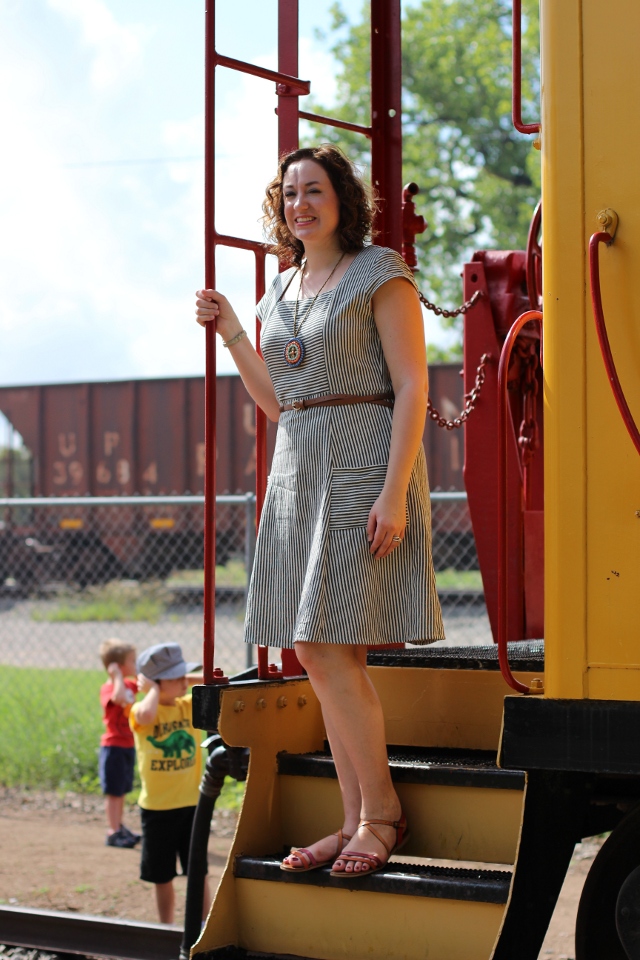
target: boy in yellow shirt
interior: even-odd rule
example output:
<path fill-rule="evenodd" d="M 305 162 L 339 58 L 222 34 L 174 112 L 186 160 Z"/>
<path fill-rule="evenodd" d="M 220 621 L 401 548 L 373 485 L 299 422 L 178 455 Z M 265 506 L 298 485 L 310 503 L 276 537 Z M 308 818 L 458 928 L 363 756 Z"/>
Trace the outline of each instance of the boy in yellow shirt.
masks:
<path fill-rule="evenodd" d="M 141 879 L 154 884 L 160 923 L 173 923 L 175 912 L 175 894 L 172 880 L 176 875 L 176 857 L 180 858 L 183 874 L 187 872 L 191 830 L 196 807 L 202 770 L 201 735 L 192 725 L 192 698 L 189 685 L 202 682 L 199 676 L 186 677 L 199 665 L 185 662 L 179 644 L 169 643 L 150 647 L 137 657 L 138 688 L 145 693 L 145 697 L 131 708 L 130 725 L 133 732 L 142 787 L 138 803 L 141 809 L 142 834 Z M 205 917 L 210 903 L 208 885 L 205 878 L 203 913 Z"/>

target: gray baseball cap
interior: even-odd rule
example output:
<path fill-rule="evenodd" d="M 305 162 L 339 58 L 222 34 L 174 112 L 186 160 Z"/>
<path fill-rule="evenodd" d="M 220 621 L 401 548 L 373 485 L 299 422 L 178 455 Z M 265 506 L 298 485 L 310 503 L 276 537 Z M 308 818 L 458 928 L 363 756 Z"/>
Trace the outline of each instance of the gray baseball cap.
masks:
<path fill-rule="evenodd" d="M 141 653 L 137 659 L 137 671 L 153 681 L 175 679 L 183 676 L 197 669 L 201 664 L 185 661 L 179 644 L 175 643 L 153 645 Z"/>

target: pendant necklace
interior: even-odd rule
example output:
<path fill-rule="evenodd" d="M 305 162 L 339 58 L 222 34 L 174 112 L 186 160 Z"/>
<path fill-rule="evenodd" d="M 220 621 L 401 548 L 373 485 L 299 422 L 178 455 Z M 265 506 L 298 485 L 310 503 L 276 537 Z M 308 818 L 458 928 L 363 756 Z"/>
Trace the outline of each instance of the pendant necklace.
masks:
<path fill-rule="evenodd" d="M 284 350 L 284 358 L 287 364 L 291 367 L 296 367 L 300 365 L 304 359 L 306 350 L 303 342 L 299 336 L 299 331 L 304 321 L 309 315 L 318 297 L 324 288 L 333 276 L 345 255 L 344 251 L 332 270 L 314 297 L 309 307 L 298 323 L 298 308 L 303 279 L 303 266 L 300 267 L 301 275 L 300 283 L 294 307 L 293 336 L 285 345 Z"/>

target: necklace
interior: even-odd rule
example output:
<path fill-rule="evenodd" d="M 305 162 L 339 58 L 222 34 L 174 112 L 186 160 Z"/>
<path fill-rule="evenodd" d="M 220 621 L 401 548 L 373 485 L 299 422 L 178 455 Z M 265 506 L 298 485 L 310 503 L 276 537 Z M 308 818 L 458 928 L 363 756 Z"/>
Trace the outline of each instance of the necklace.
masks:
<path fill-rule="evenodd" d="M 303 279 L 302 270 L 302 265 L 299 269 L 301 273 L 300 283 L 294 307 L 293 336 L 285 345 L 283 354 L 286 363 L 291 367 L 296 367 L 300 365 L 304 359 L 306 353 L 304 344 L 302 340 L 299 336 L 299 331 L 303 323 L 311 312 L 319 295 L 333 276 L 346 254 L 343 252 L 330 273 L 320 288 L 315 295 L 310 305 L 298 323 L 298 308 Z"/>

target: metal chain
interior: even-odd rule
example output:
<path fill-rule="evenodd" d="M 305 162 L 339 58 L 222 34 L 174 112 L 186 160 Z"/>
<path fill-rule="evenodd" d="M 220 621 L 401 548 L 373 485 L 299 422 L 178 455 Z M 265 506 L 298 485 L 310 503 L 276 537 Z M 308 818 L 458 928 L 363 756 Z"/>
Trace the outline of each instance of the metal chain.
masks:
<path fill-rule="evenodd" d="M 433 405 L 430 398 L 428 399 L 427 414 L 429 418 L 436 422 L 437 426 L 449 430 L 460 428 L 466 421 L 474 410 L 481 393 L 486 377 L 485 367 L 491 359 L 491 354 L 486 353 L 481 356 L 476 375 L 474 386 L 470 393 L 464 395 L 465 405 L 457 418 L 447 421 Z M 472 300 L 462 306 L 467 310 Z"/>
<path fill-rule="evenodd" d="M 486 377 L 485 367 L 490 358 L 490 354 L 483 354 L 477 369 L 475 382 L 473 390 L 464 396 L 465 403 L 460 415 L 452 420 L 446 420 L 433 405 L 430 397 L 428 400 L 427 413 L 430 419 L 436 422 L 439 427 L 449 430 L 460 428 L 475 408 L 475 404 L 479 398 Z M 466 313 L 483 295 L 483 290 L 477 290 L 470 299 L 466 301 L 458 308 L 454 310 L 450 310 L 440 307 L 428 300 L 422 292 L 418 291 L 420 300 L 426 308 L 438 316 L 446 318 L 453 318 Z"/>
<path fill-rule="evenodd" d="M 419 298 L 426 308 L 437 315 L 446 318 L 453 318 L 457 316 L 465 314 L 483 295 L 483 290 L 477 290 L 468 301 L 466 301 L 458 308 L 454 310 L 449 310 L 438 306 L 431 302 L 419 291 Z"/>

